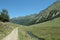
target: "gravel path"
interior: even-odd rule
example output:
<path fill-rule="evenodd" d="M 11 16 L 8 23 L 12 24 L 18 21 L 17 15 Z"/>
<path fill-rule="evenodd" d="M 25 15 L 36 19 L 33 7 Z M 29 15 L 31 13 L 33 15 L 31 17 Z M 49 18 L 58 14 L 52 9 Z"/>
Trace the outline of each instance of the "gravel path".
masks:
<path fill-rule="evenodd" d="M 9 35 L 2 39 L 3 40 L 18 40 L 18 28 L 15 28 Z"/>

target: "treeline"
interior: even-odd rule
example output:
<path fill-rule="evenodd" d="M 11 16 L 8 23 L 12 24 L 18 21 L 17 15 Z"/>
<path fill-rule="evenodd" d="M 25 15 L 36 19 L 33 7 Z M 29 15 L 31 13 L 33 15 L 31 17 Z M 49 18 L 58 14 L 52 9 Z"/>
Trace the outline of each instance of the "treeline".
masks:
<path fill-rule="evenodd" d="M 9 22 L 9 18 L 8 11 L 6 9 L 2 9 L 2 11 L 0 13 L 0 21 L 5 22 Z"/>

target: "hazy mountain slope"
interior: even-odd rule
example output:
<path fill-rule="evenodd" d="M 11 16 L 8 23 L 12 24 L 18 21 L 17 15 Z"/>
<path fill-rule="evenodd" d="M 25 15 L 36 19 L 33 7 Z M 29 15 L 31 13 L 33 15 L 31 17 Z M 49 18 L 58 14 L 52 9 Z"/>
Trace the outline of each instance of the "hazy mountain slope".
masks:
<path fill-rule="evenodd" d="M 34 18 L 33 18 L 29 24 L 34 24 L 44 22 L 54 18 L 59 16 L 60 14 L 60 1 L 57 1 L 55 2 L 50 6 L 44 10 L 43 10 Z"/>
<path fill-rule="evenodd" d="M 40 23 L 48 21 L 57 17 L 60 17 L 60 1 L 57 1 L 55 2 L 47 8 L 41 11 L 37 14 L 30 15 L 22 17 L 12 18 L 10 21 L 13 23 L 24 25 L 30 25 Z"/>
<path fill-rule="evenodd" d="M 10 22 L 23 25 L 27 25 L 28 21 L 29 22 L 34 18 L 36 18 L 34 17 L 38 14 L 33 14 L 29 15 L 21 17 L 12 18 L 10 21 Z"/>

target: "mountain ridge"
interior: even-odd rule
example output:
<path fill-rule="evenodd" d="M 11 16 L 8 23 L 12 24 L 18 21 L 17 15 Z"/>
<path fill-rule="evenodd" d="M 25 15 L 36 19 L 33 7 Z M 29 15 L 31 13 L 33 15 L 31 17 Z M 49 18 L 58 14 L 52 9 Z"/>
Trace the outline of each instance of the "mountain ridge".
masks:
<path fill-rule="evenodd" d="M 20 20 L 22 20 L 22 22 L 21 21 L 18 21 L 19 20 L 19 18 L 17 19 L 17 21 L 14 22 L 15 19 L 12 19 L 13 21 L 11 21 L 12 23 L 22 24 L 22 25 L 32 25 L 33 24 L 41 23 L 49 20 L 54 18 L 51 18 L 52 16 L 56 17 L 58 15 L 54 16 L 59 11 L 59 13 L 58 16 L 60 16 L 60 1 L 57 1 L 55 2 L 47 8 L 41 11 L 39 13 L 35 15 L 33 14 L 32 16 L 35 16 L 31 18 L 26 18 L 29 17 L 28 15 L 27 17 L 26 16 L 24 20 L 23 19 L 20 19 Z M 25 19 L 27 20 L 26 22 Z M 25 22 L 23 22 L 23 21 L 25 21 Z M 30 19 L 28 20 L 28 19 Z M 31 17 L 31 16 L 30 16 Z M 23 17 L 24 18 L 24 17 Z M 49 17 L 50 17 L 50 18 Z M 18 22 L 18 23 L 17 22 Z M 23 24 L 24 23 L 24 24 Z"/>

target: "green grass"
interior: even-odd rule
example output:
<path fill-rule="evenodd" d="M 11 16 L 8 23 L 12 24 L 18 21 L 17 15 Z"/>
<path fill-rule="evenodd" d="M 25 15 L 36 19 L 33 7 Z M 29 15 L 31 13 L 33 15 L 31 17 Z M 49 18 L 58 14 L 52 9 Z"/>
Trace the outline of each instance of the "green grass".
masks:
<path fill-rule="evenodd" d="M 31 31 L 35 35 L 41 38 L 44 38 L 45 40 L 60 40 L 60 17 L 50 21 L 44 22 L 45 23 L 35 24 L 35 25 L 29 26 L 28 27 L 26 26 L 26 27 L 20 27 L 19 29 L 25 30 L 24 31 Z M 20 32 L 19 34 L 20 34 L 20 40 L 22 40 L 21 38 L 23 38 L 23 40 L 26 38 L 26 40 L 27 40 L 27 37 L 24 37 L 24 35 L 19 31 Z M 23 37 L 22 36 L 23 35 Z M 21 33 L 21 34 L 20 33 Z M 26 35 L 27 35 L 27 34 Z"/>
<path fill-rule="evenodd" d="M 1 23 L 0 21 L 0 39 L 4 38 L 6 36 L 11 33 L 11 32 L 14 28 L 19 27 L 18 32 L 19 37 L 17 38 L 20 40 L 39 40 L 37 38 L 31 37 L 28 33 L 27 35 L 27 31 L 29 31 L 40 38 L 44 38 L 46 40 L 60 40 L 60 16 L 59 18 L 53 19 L 53 20 L 42 23 L 29 26 L 25 26 L 11 23 Z"/>

